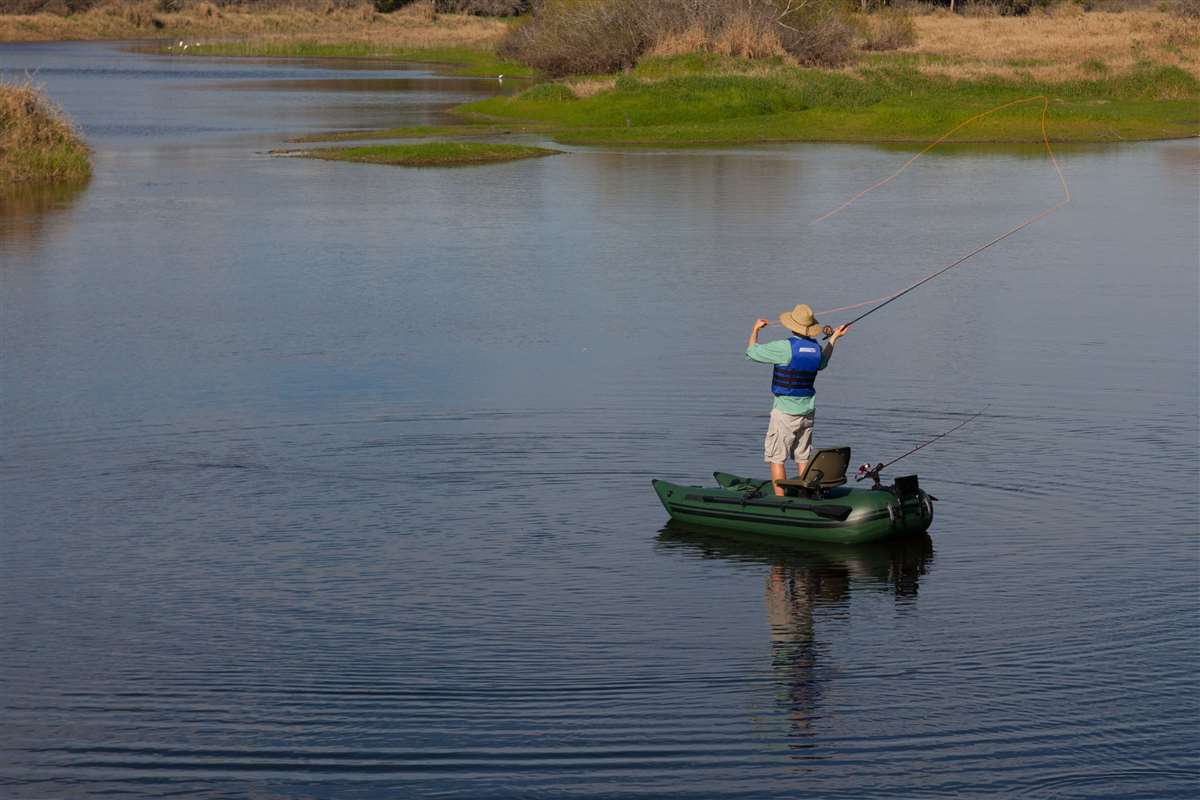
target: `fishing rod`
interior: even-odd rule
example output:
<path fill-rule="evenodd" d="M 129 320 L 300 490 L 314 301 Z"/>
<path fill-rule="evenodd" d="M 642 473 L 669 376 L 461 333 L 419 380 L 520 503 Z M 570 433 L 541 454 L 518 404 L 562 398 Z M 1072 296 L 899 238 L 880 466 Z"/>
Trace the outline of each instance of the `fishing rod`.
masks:
<path fill-rule="evenodd" d="M 869 464 L 865 463 L 860 466 L 854 480 L 861 481 L 868 477 L 872 479 L 874 488 L 880 488 L 880 475 L 881 471 L 918 451 L 960 429 L 982 415 L 990 405 L 989 404 L 971 417 L 952 428 L 915 447 L 903 454 L 886 463 L 878 463 L 873 467 Z"/>
<path fill-rule="evenodd" d="M 852 197 L 840 206 L 814 220 L 819 222 L 842 211 L 861 197 L 881 187 L 903 172 L 920 157 L 947 139 L 955 132 L 976 120 L 1005 108 L 1038 100 L 1042 101 L 1040 124 L 1044 146 L 1064 193 L 1064 198 L 1057 203 L 1043 210 L 981 246 L 898 292 L 891 295 L 840 308 L 826 310 L 818 313 L 824 314 L 850 310 L 868 305 L 876 304 L 845 325 L 849 327 L 926 283 L 963 263 L 969 259 L 1068 204 L 1071 200 L 1070 189 L 1051 147 L 1046 127 L 1046 118 L 1048 110 L 1048 97 L 1043 95 L 1024 98 L 1004 104 L 972 117 L 956 126 L 910 159 L 895 172 Z M 834 329 L 827 324 L 822 330 L 825 339 L 829 339 Z"/>

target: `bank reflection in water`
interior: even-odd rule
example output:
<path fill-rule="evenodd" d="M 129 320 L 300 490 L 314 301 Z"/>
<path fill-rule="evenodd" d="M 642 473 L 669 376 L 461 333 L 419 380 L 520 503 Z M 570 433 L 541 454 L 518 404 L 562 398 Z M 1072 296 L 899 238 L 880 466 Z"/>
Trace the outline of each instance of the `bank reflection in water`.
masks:
<path fill-rule="evenodd" d="M 703 559 L 724 559 L 764 566 L 765 611 L 771 637 L 771 670 L 781 684 L 780 700 L 789 718 L 792 736 L 811 737 L 828 678 L 836 672 L 827 657 L 828 645 L 820 640 L 820 629 L 816 622 L 822 609 L 847 609 L 853 592 L 887 592 L 899 602 L 908 602 L 916 599 L 921 576 L 926 575 L 933 561 L 932 539 L 927 533 L 895 541 L 856 546 L 782 542 L 762 537 L 730 538 L 704 529 L 671 522 L 659 534 L 658 541 L 663 548 L 688 550 Z"/>
<path fill-rule="evenodd" d="M 88 184 L 87 180 L 80 182 L 58 183 L 36 183 L 0 189 L 0 255 L 30 249 L 42 241 L 62 217 L 62 212 L 69 210 L 79 198 Z"/>

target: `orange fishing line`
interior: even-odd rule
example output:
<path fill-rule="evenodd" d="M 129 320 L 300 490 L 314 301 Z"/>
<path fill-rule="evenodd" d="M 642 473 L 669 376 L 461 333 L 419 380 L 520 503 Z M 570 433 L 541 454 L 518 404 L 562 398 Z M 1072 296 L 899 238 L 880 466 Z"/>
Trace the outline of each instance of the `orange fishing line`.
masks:
<path fill-rule="evenodd" d="M 904 289 L 889 295 L 855 304 L 816 312 L 822 315 L 846 311 L 874 304 L 878 305 L 848 324 L 852 324 L 867 315 L 988 248 L 1068 204 L 1072 200 L 1069 187 L 1052 149 L 1046 127 L 1049 100 L 1047 95 L 1037 95 L 1009 102 L 973 116 L 952 128 L 911 158 L 895 172 L 856 194 L 836 208 L 815 219 L 814 224 L 822 221 L 841 212 L 862 197 L 880 188 L 904 172 L 918 159 L 953 135 L 957 131 L 982 118 L 1009 107 L 1040 100 L 1042 104 L 1040 123 L 1044 146 L 1064 192 L 1064 198 L 1057 203 L 1046 208 L 988 242 Z"/>

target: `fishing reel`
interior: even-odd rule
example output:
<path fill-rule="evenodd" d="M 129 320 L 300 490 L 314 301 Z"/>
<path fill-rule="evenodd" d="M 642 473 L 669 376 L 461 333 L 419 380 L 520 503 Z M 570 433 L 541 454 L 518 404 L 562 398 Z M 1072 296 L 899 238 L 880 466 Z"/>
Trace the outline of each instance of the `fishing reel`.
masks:
<path fill-rule="evenodd" d="M 822 327 L 821 331 L 825 339 L 830 338 L 834 332 L 834 328 L 830 325 L 827 324 Z"/>
<path fill-rule="evenodd" d="M 881 488 L 880 473 L 885 465 L 882 463 L 878 463 L 873 466 L 867 462 L 859 466 L 855 479 L 857 481 L 861 481 L 869 477 L 873 481 L 872 489 L 876 489 Z"/>

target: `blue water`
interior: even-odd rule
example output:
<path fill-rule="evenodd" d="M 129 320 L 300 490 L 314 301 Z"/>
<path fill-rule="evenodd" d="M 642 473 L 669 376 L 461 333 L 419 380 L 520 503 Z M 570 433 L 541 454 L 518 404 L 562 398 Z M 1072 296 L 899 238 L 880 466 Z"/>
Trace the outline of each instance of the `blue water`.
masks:
<path fill-rule="evenodd" d="M 807 301 L 820 310 L 888 294 L 973 249 L 1058 199 L 1055 175 L 1038 148 L 961 148 L 928 156 L 886 188 L 817 226 L 811 220 L 899 166 L 910 153 L 871 146 L 787 145 L 680 151 L 577 149 L 553 158 L 476 168 L 416 170 L 274 158 L 266 152 L 303 133 L 441 121 L 453 104 L 499 91 L 495 81 L 440 77 L 424 69 L 309 62 L 173 59 L 127 53 L 110 44 L 0 45 L 0 73 L 32 73 L 80 125 L 95 150 L 95 176 L 87 188 L 7 193 L 0 206 L 0 797 L 410 798 L 1194 797 L 1199 779 L 1200 479 L 1200 147 L 1193 141 L 1059 149 L 1073 203 L 854 327 L 819 380 L 816 444 L 852 446 L 857 461 L 887 460 L 988 406 L 980 419 L 901 463 L 941 500 L 930 538 L 870 548 L 779 547 L 668 527 L 649 479 L 704 483 L 713 469 L 761 475 L 769 374 L 741 356 L 752 321 Z"/>

